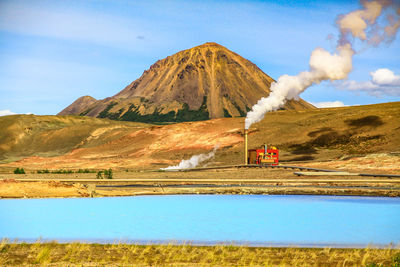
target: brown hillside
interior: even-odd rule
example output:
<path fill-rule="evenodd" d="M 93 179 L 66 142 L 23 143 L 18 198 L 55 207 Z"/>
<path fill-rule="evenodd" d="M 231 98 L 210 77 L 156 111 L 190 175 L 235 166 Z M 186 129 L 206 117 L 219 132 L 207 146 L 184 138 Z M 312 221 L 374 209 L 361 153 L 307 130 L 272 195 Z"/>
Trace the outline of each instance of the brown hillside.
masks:
<path fill-rule="evenodd" d="M 187 159 L 192 155 L 211 151 L 215 145 L 220 145 L 212 164 L 237 164 L 243 162 L 243 118 L 226 118 L 197 122 L 189 122 L 160 126 L 129 122 L 122 122 L 74 116 L 49 116 L 16 115 L 0 117 L 0 123 L 3 127 L 0 136 L 0 167 L 24 167 L 28 169 L 89 168 L 156 168 L 178 163 L 182 159 Z M 295 161 L 311 161 L 330 160 L 353 155 L 380 153 L 399 152 L 400 144 L 400 102 L 361 106 L 323 109 L 315 109 L 304 111 L 280 111 L 268 113 L 261 122 L 254 124 L 250 130 L 249 143 L 250 148 L 258 147 L 264 143 L 276 145 L 280 150 L 281 159 Z M 400 171 L 399 167 L 384 163 L 386 169 Z M 368 161 L 383 166 L 383 160 L 372 158 Z"/>
<path fill-rule="evenodd" d="M 212 118 L 235 117 L 244 116 L 261 97 L 268 96 L 270 92 L 269 88 L 273 79 L 262 71 L 254 64 L 239 55 L 216 43 L 205 43 L 205 44 L 180 52 L 156 62 L 137 79 L 120 92 L 112 97 L 101 100 L 87 106 L 74 102 L 68 111 L 64 111 L 58 115 L 73 114 L 80 114 L 95 117 L 105 117 L 114 119 L 153 122 L 151 121 L 194 121 Z M 303 100 L 297 101 L 288 101 L 284 108 L 290 110 L 303 110 L 315 107 Z"/>
<path fill-rule="evenodd" d="M 63 110 L 59 113 L 56 115 L 64 115 L 75 114 L 79 114 L 84 110 L 97 101 L 96 99 L 90 96 L 84 96 L 79 98 L 70 105 Z"/>

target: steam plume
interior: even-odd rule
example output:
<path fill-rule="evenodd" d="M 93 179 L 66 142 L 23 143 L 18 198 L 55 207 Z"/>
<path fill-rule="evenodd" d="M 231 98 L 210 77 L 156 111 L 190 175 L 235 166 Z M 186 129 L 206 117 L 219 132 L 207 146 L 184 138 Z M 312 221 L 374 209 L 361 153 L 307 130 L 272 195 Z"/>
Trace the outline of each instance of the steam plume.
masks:
<path fill-rule="evenodd" d="M 392 41 L 394 38 L 400 26 L 400 8 L 399 3 L 392 2 L 391 0 L 385 0 L 365 1 L 361 1 L 363 9 L 354 11 L 347 14 L 338 16 L 337 24 L 340 30 L 339 44 L 349 43 L 351 37 L 359 39 L 375 46 L 379 45 L 383 41 Z M 378 18 L 382 13 L 384 9 L 390 9 L 385 19 L 385 25 L 380 25 L 378 22 Z"/>
<path fill-rule="evenodd" d="M 340 35 L 336 51 L 332 54 L 322 48 L 316 48 L 311 54 L 309 62 L 310 70 L 302 72 L 295 76 L 284 75 L 280 77 L 277 82 L 272 83 L 270 96 L 261 99 L 253 106 L 251 111 L 247 113 L 245 121 L 245 128 L 248 129 L 254 123 L 261 121 L 266 113 L 270 111 L 276 110 L 283 106 L 287 100 L 298 99 L 299 94 L 312 85 L 317 84 L 325 80 L 333 81 L 346 79 L 352 68 L 352 57 L 354 53 L 350 39 L 351 37 L 366 41 L 370 44 L 377 44 L 382 41 L 389 38 L 394 38 L 400 25 L 399 19 L 400 15 L 398 7 L 390 1 L 384 0 L 377 0 L 375 1 L 361 1 L 363 8 L 349 13 L 345 15 L 338 16 L 337 25 L 340 31 Z M 397 8 L 395 16 L 392 14 L 386 18 L 386 26 L 383 31 L 379 31 L 377 25 L 377 20 L 384 10 L 391 7 L 391 11 Z"/>
<path fill-rule="evenodd" d="M 201 154 L 192 156 L 190 159 L 186 160 L 182 160 L 178 165 L 166 167 L 167 168 L 161 168 L 161 170 L 175 170 L 184 169 L 195 168 L 199 164 L 214 157 L 216 152 L 219 147 L 219 145 L 217 145 L 212 151 L 206 154 Z"/>

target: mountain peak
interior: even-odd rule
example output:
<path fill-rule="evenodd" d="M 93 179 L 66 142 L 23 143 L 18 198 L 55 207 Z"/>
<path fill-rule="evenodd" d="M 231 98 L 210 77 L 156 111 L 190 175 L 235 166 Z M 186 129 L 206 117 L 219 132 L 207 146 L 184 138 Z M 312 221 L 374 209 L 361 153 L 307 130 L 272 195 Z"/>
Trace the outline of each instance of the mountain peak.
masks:
<path fill-rule="evenodd" d="M 269 87 L 274 80 L 251 62 L 221 45 L 214 42 L 208 42 L 203 44 L 174 54 L 156 62 L 138 79 L 134 81 L 116 95 L 96 102 L 89 107 L 82 113 L 90 116 L 115 118 L 125 120 L 136 120 L 143 121 L 145 115 L 152 120 L 171 121 L 203 120 L 213 118 L 244 116 L 260 98 L 268 96 L 270 92 Z M 289 109 L 305 109 L 314 107 L 301 99 L 300 101 L 289 101 L 285 107 Z"/>
<path fill-rule="evenodd" d="M 199 48 L 214 47 L 223 48 L 227 49 L 225 47 L 215 42 L 207 42 L 203 44 L 195 47 L 193 48 Z"/>

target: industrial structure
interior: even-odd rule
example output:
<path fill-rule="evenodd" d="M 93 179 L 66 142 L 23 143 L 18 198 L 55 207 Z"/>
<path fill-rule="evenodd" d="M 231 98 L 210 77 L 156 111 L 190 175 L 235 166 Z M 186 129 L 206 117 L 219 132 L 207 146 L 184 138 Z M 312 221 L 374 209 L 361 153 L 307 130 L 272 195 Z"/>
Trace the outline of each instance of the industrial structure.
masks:
<path fill-rule="evenodd" d="M 247 163 L 250 164 L 259 164 L 266 165 L 264 164 L 273 165 L 278 165 L 279 163 L 279 151 L 276 147 L 264 145 L 263 148 L 259 149 L 249 149 L 248 152 L 248 158 Z"/>
<path fill-rule="evenodd" d="M 246 128 L 244 131 L 244 144 L 245 164 L 271 165 L 275 165 L 275 166 L 279 164 L 279 151 L 276 147 L 272 146 L 263 145 L 263 147 L 259 149 L 248 149 L 248 131 Z"/>

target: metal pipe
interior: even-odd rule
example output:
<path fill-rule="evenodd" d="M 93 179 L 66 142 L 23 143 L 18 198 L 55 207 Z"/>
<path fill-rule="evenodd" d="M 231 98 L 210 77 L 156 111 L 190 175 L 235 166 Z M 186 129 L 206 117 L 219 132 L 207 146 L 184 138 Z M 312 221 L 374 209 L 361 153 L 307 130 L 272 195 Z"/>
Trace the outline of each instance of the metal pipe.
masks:
<path fill-rule="evenodd" d="M 244 153 L 245 157 L 244 155 L 245 165 L 249 164 L 248 163 L 248 130 L 246 129 L 244 129 Z"/>

